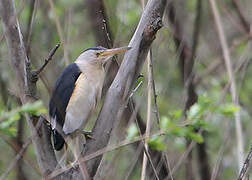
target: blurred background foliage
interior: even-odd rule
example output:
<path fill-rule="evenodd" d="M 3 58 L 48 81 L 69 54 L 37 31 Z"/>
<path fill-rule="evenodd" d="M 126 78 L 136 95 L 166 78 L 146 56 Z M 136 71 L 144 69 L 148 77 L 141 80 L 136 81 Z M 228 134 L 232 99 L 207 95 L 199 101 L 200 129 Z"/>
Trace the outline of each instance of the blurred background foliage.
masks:
<path fill-rule="evenodd" d="M 154 75 L 156 86 L 158 107 L 161 121 L 159 125 L 153 112 L 152 133 L 157 132 L 160 128 L 165 132 L 165 136 L 153 136 L 148 142 L 150 147 L 159 151 L 163 150 L 168 154 L 171 167 L 175 165 L 187 147 L 186 140 L 190 139 L 198 143 L 207 143 L 206 150 L 209 157 L 211 172 L 217 161 L 221 157 L 220 165 L 217 179 L 236 179 L 237 175 L 236 139 L 235 132 L 234 114 L 238 109 L 241 113 L 242 126 L 245 153 L 247 153 L 252 141 L 251 121 L 252 109 L 252 73 L 251 60 L 252 56 L 251 41 L 243 29 L 231 0 L 218 1 L 219 8 L 231 55 L 239 95 L 240 107 L 233 105 L 227 86 L 229 82 L 214 24 L 208 1 L 202 1 L 201 26 L 193 71 L 197 81 L 195 88 L 198 95 L 198 102 L 185 111 L 185 91 L 179 65 L 179 58 L 181 52 L 174 41 L 175 32 L 168 20 L 167 14 L 164 15 L 164 26 L 158 33 L 152 46 Z M 16 86 L 13 72 L 9 62 L 9 57 L 6 43 L 2 36 L 4 32 L 0 24 L 0 87 L 1 91 L 0 98 L 0 174 L 4 173 L 17 152 L 13 148 L 17 138 L 18 123 L 27 112 L 36 115 L 42 114 L 46 116 L 49 97 L 57 77 L 66 64 L 74 61 L 82 51 L 91 46 L 97 46 L 91 25 L 85 0 L 53 0 L 54 7 L 50 7 L 50 0 L 38 1 L 33 27 L 31 43 L 30 58 L 34 68 L 40 67 L 50 50 L 60 41 L 62 46 L 56 53 L 51 62 L 42 73 L 38 85 L 38 96 L 41 100 L 34 103 L 21 106 L 16 97 Z M 124 1 L 120 0 L 108 0 L 104 2 L 106 9 L 108 23 L 114 38 L 114 47 L 127 45 L 136 28 L 142 12 L 141 3 L 137 0 Z M 104 163 L 108 164 L 106 179 L 124 179 L 134 157 L 135 151 L 130 145 L 106 154 Z M 191 48 L 193 41 L 193 32 L 196 15 L 197 0 L 178 0 L 174 3 L 176 10 L 176 19 L 180 22 L 183 34 L 183 39 Z M 25 179 L 38 179 L 41 175 L 38 169 L 33 148 L 31 144 L 26 151 L 22 168 Z M 15 1 L 18 19 L 25 39 L 27 35 L 32 0 Z M 146 64 L 142 71 L 142 84 L 133 95 L 140 107 L 139 111 L 144 121 L 146 119 L 147 89 Z M 117 136 L 112 137 L 111 143 L 116 143 L 125 138 L 131 140 L 139 135 L 137 125 L 133 122 L 128 125 L 121 125 Z M 239 2 L 246 18 L 252 23 L 252 0 L 244 0 Z M 195 179 L 200 179 L 198 166 L 196 158 L 198 152 L 193 149 L 193 168 Z M 139 179 L 141 170 L 141 159 L 134 169 L 129 179 Z M 181 166 L 173 175 L 177 179 L 186 179 L 185 167 Z M 28 139 L 31 132 L 23 120 L 22 143 Z M 13 169 L 8 176 L 8 179 L 16 179 L 18 169 Z M 95 115 L 90 125 L 90 129 L 95 121 Z M 204 134 L 198 133 L 199 129 L 204 130 Z M 55 27 L 57 22 L 61 27 Z M 119 57 L 119 64 L 123 57 Z M 60 38 L 59 28 L 62 34 Z"/>

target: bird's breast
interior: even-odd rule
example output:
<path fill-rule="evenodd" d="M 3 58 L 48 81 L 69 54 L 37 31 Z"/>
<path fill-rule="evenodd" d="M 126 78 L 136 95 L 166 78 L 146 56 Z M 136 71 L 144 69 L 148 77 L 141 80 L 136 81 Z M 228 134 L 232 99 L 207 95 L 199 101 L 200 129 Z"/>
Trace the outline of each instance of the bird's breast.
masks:
<path fill-rule="evenodd" d="M 68 105 L 66 109 L 66 113 L 65 122 L 63 127 L 63 131 L 66 135 L 67 134 L 71 133 L 78 129 L 83 129 L 88 121 L 88 120 L 96 105 L 101 95 L 104 77 L 100 77 L 96 79 L 94 78 L 97 76 L 89 76 L 84 73 L 81 73 L 76 82 L 74 90 L 70 98 Z"/>

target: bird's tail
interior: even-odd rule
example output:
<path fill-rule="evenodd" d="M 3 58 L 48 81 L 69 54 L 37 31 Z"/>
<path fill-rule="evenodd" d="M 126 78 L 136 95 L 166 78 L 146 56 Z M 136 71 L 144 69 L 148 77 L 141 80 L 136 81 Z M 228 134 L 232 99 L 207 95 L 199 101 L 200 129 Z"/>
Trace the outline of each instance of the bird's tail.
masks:
<path fill-rule="evenodd" d="M 63 147 L 65 143 L 65 141 L 63 137 L 55 130 L 57 129 L 52 130 L 53 132 L 53 136 L 54 148 L 56 151 L 60 151 Z"/>

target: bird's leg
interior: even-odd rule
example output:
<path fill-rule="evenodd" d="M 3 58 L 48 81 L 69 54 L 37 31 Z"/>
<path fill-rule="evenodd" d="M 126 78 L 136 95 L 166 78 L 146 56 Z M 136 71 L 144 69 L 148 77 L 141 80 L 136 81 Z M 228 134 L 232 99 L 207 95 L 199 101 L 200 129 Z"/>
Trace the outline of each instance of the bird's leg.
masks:
<path fill-rule="evenodd" d="M 70 164 L 74 167 L 76 167 L 78 163 L 78 161 L 83 150 L 84 145 L 83 147 L 83 145 L 86 143 L 86 139 L 82 132 L 83 131 L 76 131 L 76 132 L 70 135 L 66 138 L 66 143 L 67 141 L 68 146 L 71 150 L 74 157 L 74 161 Z"/>
<path fill-rule="evenodd" d="M 58 151 L 55 152 L 56 157 L 58 162 L 58 166 L 60 166 L 62 168 L 66 166 L 67 158 L 67 147 L 65 146 L 62 150 Z"/>
<path fill-rule="evenodd" d="M 76 140 L 77 137 L 73 136 L 74 135 L 70 135 L 66 137 L 66 141 L 67 145 L 69 148 L 71 152 L 74 157 L 74 161 L 69 159 L 68 157 L 68 161 L 69 160 L 71 165 L 72 165 L 74 168 L 76 164 L 78 159 L 78 153 L 76 149 L 77 149 L 77 145 Z"/>

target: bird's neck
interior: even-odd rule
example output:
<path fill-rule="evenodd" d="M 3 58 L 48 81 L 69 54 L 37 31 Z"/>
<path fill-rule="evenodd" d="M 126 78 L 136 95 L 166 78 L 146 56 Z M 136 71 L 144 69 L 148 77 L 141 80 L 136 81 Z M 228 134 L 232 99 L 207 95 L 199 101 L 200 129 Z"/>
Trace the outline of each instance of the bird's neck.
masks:
<path fill-rule="evenodd" d="M 75 62 L 78 66 L 82 73 L 86 75 L 87 77 L 88 75 L 88 79 L 92 79 L 92 80 L 96 81 L 95 77 L 99 78 L 96 80 L 104 79 L 105 73 L 105 71 L 103 65 L 101 63 L 93 62 L 92 63 L 80 62 L 76 61 L 78 62 Z"/>

